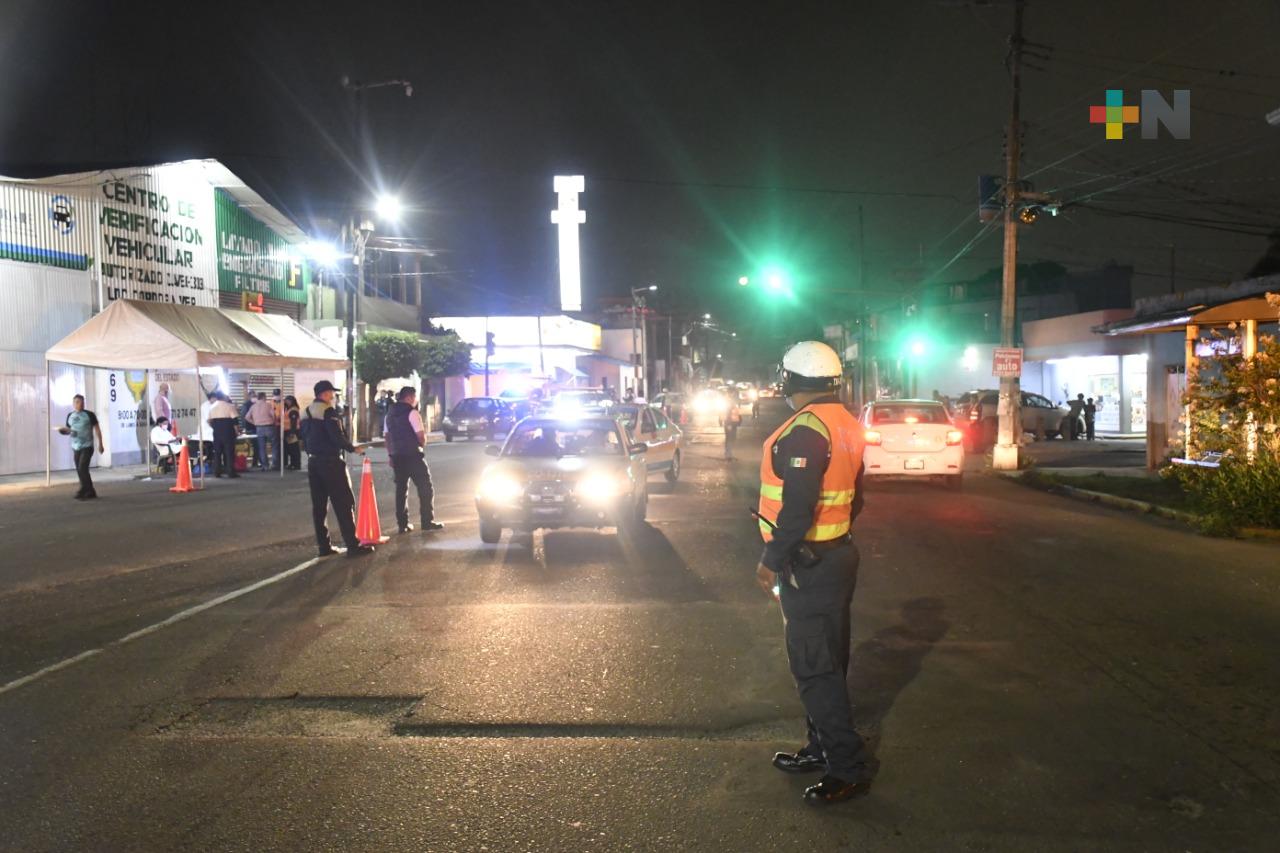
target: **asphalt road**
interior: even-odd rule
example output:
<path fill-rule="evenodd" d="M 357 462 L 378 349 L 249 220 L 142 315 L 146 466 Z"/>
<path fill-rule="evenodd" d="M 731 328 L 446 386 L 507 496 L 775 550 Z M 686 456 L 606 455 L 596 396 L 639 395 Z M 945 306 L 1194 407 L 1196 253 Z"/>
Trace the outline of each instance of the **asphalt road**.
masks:
<path fill-rule="evenodd" d="M 856 536 L 863 555 L 855 604 L 852 688 L 858 725 L 872 741 L 882 766 L 868 797 L 820 812 L 798 801 L 805 783 L 768 766 L 773 750 L 796 747 L 803 723 L 781 650 L 779 612 L 752 584 L 759 543 L 744 507 L 754 499 L 760 430 L 745 430 L 738 463 L 721 462 L 714 444 L 692 444 L 681 483 L 671 489 L 654 477 L 649 527 L 633 537 L 564 530 L 481 545 L 468 496 L 484 460 L 479 443 L 431 446 L 443 535 L 396 537 L 369 560 L 330 559 L 312 564 L 304 479 L 251 475 L 195 495 L 168 495 L 164 483 L 113 483 L 86 505 L 58 492 L 0 496 L 0 685 L 89 651 L 95 653 L 0 695 L 0 848 L 7 850 L 1186 850 L 1273 850 L 1280 827 L 1280 666 L 1280 550 L 1264 544 L 1205 539 L 1169 524 L 1074 502 L 973 472 L 959 495 L 925 483 L 872 483 Z M 112 642 L 182 611 L 301 565 L 292 575 L 122 644 Z M 391 527 L 388 477 L 379 467 L 383 527 Z"/>

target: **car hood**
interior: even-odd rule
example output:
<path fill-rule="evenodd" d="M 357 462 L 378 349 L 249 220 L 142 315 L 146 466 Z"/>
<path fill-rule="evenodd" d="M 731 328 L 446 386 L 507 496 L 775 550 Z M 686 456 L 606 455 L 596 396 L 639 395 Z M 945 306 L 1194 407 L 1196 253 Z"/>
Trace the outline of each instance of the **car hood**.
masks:
<path fill-rule="evenodd" d="M 505 457 L 491 464 L 485 473 L 498 473 L 510 475 L 523 481 L 544 480 L 575 480 L 589 472 L 605 471 L 622 472 L 628 470 L 629 460 L 625 456 L 595 457 L 566 456 L 558 459 L 550 457 Z"/>

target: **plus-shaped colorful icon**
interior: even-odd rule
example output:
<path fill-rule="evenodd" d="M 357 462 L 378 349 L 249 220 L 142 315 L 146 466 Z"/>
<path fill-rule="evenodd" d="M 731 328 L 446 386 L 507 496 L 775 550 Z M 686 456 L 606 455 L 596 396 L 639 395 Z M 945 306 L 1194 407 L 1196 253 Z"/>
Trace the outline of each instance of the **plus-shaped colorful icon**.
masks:
<path fill-rule="evenodd" d="M 1089 119 L 1090 123 L 1105 125 L 1105 138 L 1109 140 L 1116 139 L 1123 139 L 1123 127 L 1127 124 L 1137 124 L 1140 119 L 1139 106 L 1124 106 L 1123 101 L 1123 90 L 1107 89 L 1105 95 L 1105 105 L 1090 106 Z"/>

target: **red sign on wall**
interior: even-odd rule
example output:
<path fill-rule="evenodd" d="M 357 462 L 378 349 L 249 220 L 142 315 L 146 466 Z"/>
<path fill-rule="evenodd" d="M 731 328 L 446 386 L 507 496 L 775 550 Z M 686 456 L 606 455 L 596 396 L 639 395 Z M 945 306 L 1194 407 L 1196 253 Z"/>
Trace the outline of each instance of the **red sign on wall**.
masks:
<path fill-rule="evenodd" d="M 993 368 L 992 375 L 998 377 L 1020 377 L 1022 370 L 1023 349 L 1019 348 L 995 348 L 993 354 Z"/>

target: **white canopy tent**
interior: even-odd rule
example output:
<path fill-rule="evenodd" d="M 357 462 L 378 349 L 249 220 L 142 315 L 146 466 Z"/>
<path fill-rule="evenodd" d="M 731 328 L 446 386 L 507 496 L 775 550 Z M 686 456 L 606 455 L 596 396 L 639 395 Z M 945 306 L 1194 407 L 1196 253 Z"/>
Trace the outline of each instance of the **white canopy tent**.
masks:
<path fill-rule="evenodd" d="M 289 317 L 223 309 L 126 300 L 117 300 L 45 352 L 46 390 L 50 393 L 49 363 L 56 362 L 106 369 L 195 369 L 199 389 L 201 369 L 214 367 L 277 370 L 282 375 L 286 368 L 346 370 L 347 359 Z M 51 438 L 46 430 L 46 484 L 50 482 Z"/>

